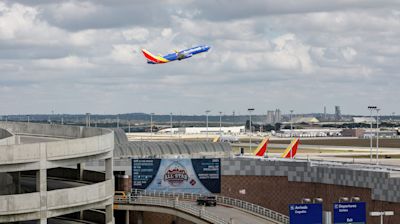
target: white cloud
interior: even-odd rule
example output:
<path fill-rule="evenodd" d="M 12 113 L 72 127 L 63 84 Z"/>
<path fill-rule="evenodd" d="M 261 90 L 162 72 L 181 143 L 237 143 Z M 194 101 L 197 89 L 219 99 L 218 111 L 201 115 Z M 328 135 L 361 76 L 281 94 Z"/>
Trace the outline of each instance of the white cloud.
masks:
<path fill-rule="evenodd" d="M 32 63 L 37 66 L 46 69 L 51 69 L 55 70 L 68 69 L 74 70 L 81 69 L 95 68 L 94 64 L 90 62 L 88 58 L 82 58 L 75 56 L 67 56 L 67 57 L 55 59 L 42 59 L 36 60 Z"/>
<path fill-rule="evenodd" d="M 349 62 L 353 61 L 354 57 L 357 55 L 357 51 L 354 48 L 348 47 L 344 48 L 343 49 L 342 47 L 341 52 L 344 58 L 347 62 Z"/>
<path fill-rule="evenodd" d="M 83 1 L 71 0 L 69 1 L 61 2 L 51 5 L 52 10 L 51 11 L 53 15 L 53 18 L 59 21 L 72 20 L 80 20 L 89 17 L 93 14 L 98 11 L 98 7 L 97 5 L 93 3 L 88 1 Z"/>
<path fill-rule="evenodd" d="M 149 36 L 149 32 L 148 29 L 140 27 L 137 27 L 135 28 L 124 30 L 122 32 L 123 37 L 127 40 L 130 41 L 134 40 L 139 41 L 145 41 L 147 40 Z"/>
<path fill-rule="evenodd" d="M 122 44 L 118 45 L 113 45 L 112 47 L 111 58 L 117 62 L 119 63 L 132 64 L 133 64 L 138 61 L 139 57 L 138 58 L 139 54 L 135 54 L 134 52 L 140 50 L 139 46 L 135 45 Z"/>
<path fill-rule="evenodd" d="M 306 73 L 312 72 L 313 68 L 313 64 L 311 58 L 309 54 L 310 46 L 306 45 L 296 38 L 294 34 L 289 33 L 278 37 L 271 41 L 275 44 L 274 50 L 266 55 L 266 58 L 269 62 L 272 67 L 283 69 L 287 69 L 300 71 Z"/>
<path fill-rule="evenodd" d="M 172 35 L 172 29 L 168 28 L 166 28 L 162 30 L 161 35 L 164 37 L 168 37 Z"/>
<path fill-rule="evenodd" d="M 38 20 L 39 11 L 37 8 L 26 6 L 20 4 L 16 4 L 8 5 L 0 1 L 0 39 L 9 41 L 13 41 L 21 43 L 30 44 L 45 44 L 49 45 L 58 43 L 62 41 L 64 33 L 63 31 L 57 28 L 49 26 L 47 23 L 39 19 Z"/>

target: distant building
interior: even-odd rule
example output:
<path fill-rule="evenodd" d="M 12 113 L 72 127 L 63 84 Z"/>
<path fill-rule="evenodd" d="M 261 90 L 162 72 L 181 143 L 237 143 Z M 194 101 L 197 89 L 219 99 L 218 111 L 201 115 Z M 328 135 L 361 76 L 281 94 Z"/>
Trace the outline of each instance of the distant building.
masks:
<path fill-rule="evenodd" d="M 245 132 L 245 126 L 234 126 L 230 127 L 220 127 L 209 127 L 195 127 L 175 128 L 168 128 L 157 131 L 160 133 L 171 133 L 192 134 L 206 134 L 207 132 L 213 134 L 220 134 L 220 129 L 223 134 L 237 134 Z"/>
<path fill-rule="evenodd" d="M 335 106 L 335 119 L 336 121 L 340 121 L 342 118 L 340 106 Z"/>
<path fill-rule="evenodd" d="M 278 108 L 277 110 L 276 108 L 275 113 L 274 123 L 280 123 L 282 121 L 282 117 L 281 112 Z"/>
<path fill-rule="evenodd" d="M 354 123 L 364 123 L 368 124 L 372 123 L 376 123 L 376 119 L 373 117 L 353 117 L 352 120 Z"/>
<path fill-rule="evenodd" d="M 340 136 L 341 134 L 342 129 L 330 128 L 322 128 L 320 129 L 296 129 L 292 130 L 288 129 L 281 129 L 279 133 L 278 131 L 275 135 L 275 136 L 282 137 L 319 137 L 336 136 Z"/>
<path fill-rule="evenodd" d="M 365 131 L 366 130 L 362 129 L 356 128 L 358 129 L 343 129 L 341 134 L 342 134 L 343 137 L 356 137 L 360 138 L 364 136 L 365 132 Z"/>
<path fill-rule="evenodd" d="M 296 118 L 291 119 L 293 120 L 293 123 L 305 123 L 309 124 L 321 122 L 316 118 L 314 117 L 298 117 Z"/>
<path fill-rule="evenodd" d="M 326 106 L 324 106 L 324 110 L 323 119 L 326 120 L 327 119 Z"/>
<path fill-rule="evenodd" d="M 268 124 L 273 124 L 274 122 L 275 116 L 275 112 L 273 111 L 267 111 L 267 115 L 266 122 Z"/>

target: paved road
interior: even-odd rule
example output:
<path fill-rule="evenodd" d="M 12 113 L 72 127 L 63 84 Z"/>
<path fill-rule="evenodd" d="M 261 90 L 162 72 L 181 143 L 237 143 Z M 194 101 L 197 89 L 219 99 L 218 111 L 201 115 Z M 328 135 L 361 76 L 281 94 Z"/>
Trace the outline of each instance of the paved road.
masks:
<path fill-rule="evenodd" d="M 51 218 L 47 220 L 47 223 L 50 224 L 80 224 L 84 223 L 89 224 L 95 224 L 94 222 L 82 221 L 76 220 L 72 220 L 56 218 Z M 37 221 L 27 221 L 23 223 L 30 224 L 37 224 Z"/>
<path fill-rule="evenodd" d="M 273 224 L 274 222 L 269 221 L 258 216 L 250 213 L 245 212 L 239 209 L 233 207 L 229 207 L 224 205 L 218 205 L 216 206 L 208 206 L 204 207 L 205 210 L 209 213 L 226 221 L 230 222 L 232 217 L 233 218 L 234 223 L 241 224 Z M 203 207 L 204 206 L 197 205 L 197 202 L 193 201 L 185 201 L 181 200 L 178 202 L 189 205 L 198 209 L 203 209 Z M 157 197 L 145 197 L 143 198 L 148 198 L 160 200 L 172 200 L 170 199 L 161 198 Z"/>
<path fill-rule="evenodd" d="M 222 218 L 228 221 L 232 218 L 233 218 L 234 223 L 247 224 L 267 224 L 274 223 L 264 219 L 263 219 L 255 215 L 241 211 L 241 210 L 233 208 L 220 205 L 215 206 L 217 207 L 205 207 L 206 211 L 217 216 Z M 199 205 L 194 205 L 197 206 Z"/>
<path fill-rule="evenodd" d="M 24 136 L 20 136 L 20 140 L 21 144 L 40 143 L 38 142 L 48 142 L 64 140 L 66 139 L 57 138 L 45 137 Z"/>
<path fill-rule="evenodd" d="M 48 190 L 52 190 L 68 188 L 83 186 L 85 185 L 84 183 L 71 181 L 67 180 L 57 179 L 48 178 L 47 181 L 47 186 Z M 25 191 L 32 192 L 36 191 L 35 190 L 36 185 L 36 181 L 35 177 L 27 176 L 22 176 L 21 179 L 21 185 Z"/>

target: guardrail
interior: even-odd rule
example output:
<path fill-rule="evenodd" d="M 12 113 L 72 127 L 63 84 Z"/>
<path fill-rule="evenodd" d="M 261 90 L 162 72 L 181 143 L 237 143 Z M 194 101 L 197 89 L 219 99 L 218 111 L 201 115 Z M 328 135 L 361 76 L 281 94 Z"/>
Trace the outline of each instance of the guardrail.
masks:
<path fill-rule="evenodd" d="M 180 201 L 175 198 L 174 200 L 170 200 L 170 198 L 154 197 L 142 195 L 132 196 L 124 199 L 120 197 L 116 197 L 114 200 L 115 203 L 124 204 L 152 205 L 153 206 L 155 205 L 165 207 L 173 208 L 184 212 L 200 218 L 207 221 L 211 223 L 220 224 L 231 224 L 231 223 L 212 214 L 208 212 L 202 208 L 196 207 L 184 202 Z"/>
<path fill-rule="evenodd" d="M 252 203 L 233 198 L 216 195 L 213 195 L 216 197 L 217 203 L 229 206 L 240 209 L 246 212 L 253 213 L 273 222 L 286 224 L 289 223 L 289 217 L 285 215 L 269 209 Z M 202 194 L 187 193 L 171 192 L 149 191 L 143 190 L 133 189 L 131 198 L 133 197 L 140 196 L 157 197 L 173 199 L 177 198 L 183 200 L 196 201 Z"/>

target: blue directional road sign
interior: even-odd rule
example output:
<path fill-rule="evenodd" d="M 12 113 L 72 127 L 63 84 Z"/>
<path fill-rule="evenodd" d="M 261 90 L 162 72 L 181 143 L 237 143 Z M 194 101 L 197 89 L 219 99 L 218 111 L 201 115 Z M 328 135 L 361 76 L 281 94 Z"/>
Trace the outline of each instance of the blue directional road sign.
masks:
<path fill-rule="evenodd" d="M 333 207 L 334 211 L 334 224 L 365 224 L 366 222 L 366 206 L 365 202 L 352 202 L 350 203 L 334 203 Z"/>
<path fill-rule="evenodd" d="M 322 204 L 289 204 L 289 206 L 290 224 L 322 224 Z"/>

